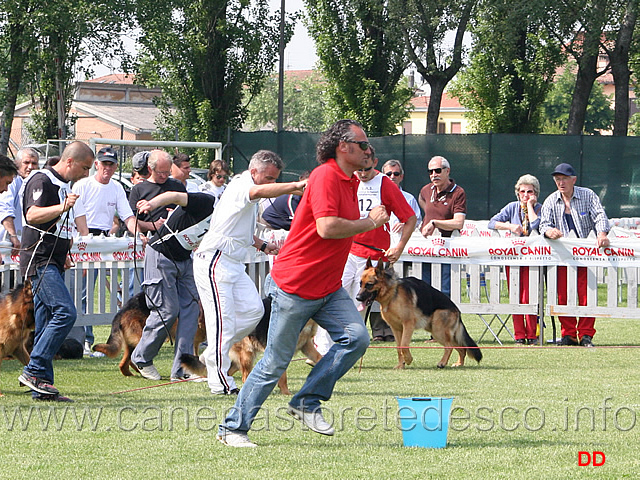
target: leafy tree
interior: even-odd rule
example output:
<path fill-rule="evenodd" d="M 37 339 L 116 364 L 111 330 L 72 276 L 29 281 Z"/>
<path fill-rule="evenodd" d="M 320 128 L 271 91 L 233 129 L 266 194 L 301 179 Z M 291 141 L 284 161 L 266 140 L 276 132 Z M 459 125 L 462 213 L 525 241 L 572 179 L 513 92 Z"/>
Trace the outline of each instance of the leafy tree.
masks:
<path fill-rule="evenodd" d="M 576 68 L 575 64 L 569 64 L 557 79 L 543 106 L 545 121 L 543 133 L 553 134 L 566 133 L 570 117 L 570 111 L 573 99 L 573 91 L 575 84 Z M 601 130 L 610 130 L 613 124 L 614 112 L 610 107 L 611 99 L 604 94 L 603 88 L 600 84 L 596 83 L 591 91 L 586 111 L 584 127 L 584 133 L 597 134 Z"/>
<path fill-rule="evenodd" d="M 427 124 L 426 133 L 437 134 L 440 106 L 446 86 L 454 77 L 463 65 L 463 38 L 478 0 L 393 0 L 389 2 L 392 22 L 387 23 L 389 30 L 399 29 L 403 35 L 409 58 L 425 81 L 429 84 L 431 90 L 427 116 Z M 447 35 L 455 31 L 453 45 L 450 47 Z"/>
<path fill-rule="evenodd" d="M 401 32 L 390 27 L 390 18 L 386 0 L 306 0 L 309 31 L 315 42 L 321 68 L 328 81 L 328 90 L 331 114 L 334 118 L 352 118 L 360 121 L 370 134 L 383 135 L 395 133 L 398 124 L 408 116 L 409 108 L 408 102 L 412 94 L 410 88 L 398 85 L 408 64 Z"/>
<path fill-rule="evenodd" d="M 603 40 L 609 37 L 613 38 L 620 27 L 621 16 L 620 12 L 624 11 L 626 0 L 559 0 L 548 2 L 546 22 L 549 34 L 577 64 L 577 71 L 567 126 L 567 134 L 574 135 L 580 134 L 584 130 L 588 130 L 585 121 L 591 93 L 595 80 L 609 70 L 609 64 L 602 68 L 598 68 L 598 58 L 603 44 Z"/>
<path fill-rule="evenodd" d="M 34 39 L 32 32 L 35 27 L 34 17 L 38 7 L 37 2 L 17 0 L 0 0 L 0 51 L 2 55 L 0 63 L 0 75 L 4 80 L 0 102 L 2 109 L 2 117 L 0 125 L 0 154 L 7 154 L 15 108 L 20 91 L 24 89 L 24 76 L 34 50 Z"/>
<path fill-rule="evenodd" d="M 328 116 L 326 94 L 327 84 L 318 72 L 314 71 L 307 78 L 297 79 L 292 72 L 285 72 L 284 85 L 284 130 L 319 132 L 324 131 L 334 121 Z M 278 80 L 276 74 L 267 78 L 263 90 L 256 96 L 252 100 L 248 107 L 247 126 L 255 130 L 266 127 L 274 130 L 277 124 Z"/>
<path fill-rule="evenodd" d="M 552 85 L 551 81 L 557 66 L 561 64 L 560 48 L 553 44 L 541 29 L 541 17 L 544 13 L 543 0 L 486 0 L 478 12 L 478 19 L 471 29 L 474 39 L 469 66 L 460 73 L 451 90 L 452 94 L 460 99 L 461 104 L 470 109 L 468 115 L 476 131 L 503 133 L 537 133 L 541 127 L 541 106 Z"/>
<path fill-rule="evenodd" d="M 159 138 L 172 140 L 177 136 L 182 140 L 205 141 L 220 141 L 227 128 L 239 129 L 248 112 L 242 98 L 250 99 L 259 93 L 272 67 L 278 51 L 279 27 L 279 14 L 270 14 L 268 0 L 141 0 L 136 3 L 136 17 L 143 31 L 139 41 L 142 48 L 136 66 L 138 81 L 149 86 L 162 87 L 163 94 L 156 102 L 162 114 L 157 122 Z M 291 16 L 285 28 L 285 41 L 289 40 L 292 34 Z M 208 165 L 205 153 L 197 152 L 202 155 L 201 162 Z"/>

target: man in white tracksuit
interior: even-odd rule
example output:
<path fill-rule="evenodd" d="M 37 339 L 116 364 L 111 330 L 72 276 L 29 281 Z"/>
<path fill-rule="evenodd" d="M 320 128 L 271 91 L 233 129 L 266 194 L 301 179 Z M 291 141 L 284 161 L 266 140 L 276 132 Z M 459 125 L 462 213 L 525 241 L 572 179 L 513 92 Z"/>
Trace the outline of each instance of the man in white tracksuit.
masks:
<path fill-rule="evenodd" d="M 259 200 L 294 193 L 300 194 L 307 181 L 275 183 L 284 165 L 279 155 L 262 149 L 251 157 L 249 169 L 231 181 L 216 206 L 210 227 L 195 255 L 194 262 L 194 274 L 199 295 L 204 309 L 208 346 L 203 355 L 207 370 L 209 386 L 213 394 L 237 394 L 238 389 L 233 378 L 227 374 L 230 366 L 229 351 L 232 345 L 251 332 L 259 322 L 264 312 L 262 301 L 254 283 L 246 273 L 244 263 L 255 250 L 250 250 L 251 246 L 267 254 L 278 254 L 278 247 L 274 244 L 265 242 L 254 234 Z"/>

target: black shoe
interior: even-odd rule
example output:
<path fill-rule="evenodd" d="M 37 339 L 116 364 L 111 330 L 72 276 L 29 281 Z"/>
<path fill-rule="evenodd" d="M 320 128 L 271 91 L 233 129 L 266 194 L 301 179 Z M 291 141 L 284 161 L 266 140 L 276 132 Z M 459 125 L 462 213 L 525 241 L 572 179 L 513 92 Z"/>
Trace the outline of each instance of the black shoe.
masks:
<path fill-rule="evenodd" d="M 594 345 L 592 342 L 592 337 L 588 335 L 583 335 L 580 341 L 580 345 L 589 348 L 594 347 Z"/>
<path fill-rule="evenodd" d="M 388 335 L 384 337 L 384 342 L 393 342 L 395 341 L 395 337 L 392 335 Z"/>
<path fill-rule="evenodd" d="M 539 345 L 539 340 L 536 338 L 532 339 L 527 339 L 527 343 L 528 345 L 532 345 L 536 346 Z"/>
<path fill-rule="evenodd" d="M 228 394 L 229 395 L 238 395 L 240 390 L 237 388 L 235 388 L 231 390 Z"/>
<path fill-rule="evenodd" d="M 32 390 L 40 394 L 47 395 L 58 395 L 59 391 L 52 385 L 48 382 L 44 380 L 31 375 L 27 374 L 23 372 L 18 378 L 19 382 L 21 386 L 26 386 Z"/>
<path fill-rule="evenodd" d="M 518 346 L 524 346 L 526 342 L 525 343 L 525 339 L 516 339 L 515 341 L 515 345 Z"/>
<path fill-rule="evenodd" d="M 75 402 L 71 399 L 65 396 L 63 396 L 58 393 L 59 394 L 47 395 L 39 394 L 33 397 L 33 400 L 38 401 L 42 401 L 63 402 L 71 403 Z"/>
<path fill-rule="evenodd" d="M 571 336 L 563 336 L 561 340 L 558 344 L 558 345 L 563 346 L 578 346 L 579 344 L 576 338 Z"/>
<path fill-rule="evenodd" d="M 374 336 L 372 340 L 374 342 L 384 342 L 385 340 L 383 336 L 382 336 L 376 335 L 378 336 Z"/>

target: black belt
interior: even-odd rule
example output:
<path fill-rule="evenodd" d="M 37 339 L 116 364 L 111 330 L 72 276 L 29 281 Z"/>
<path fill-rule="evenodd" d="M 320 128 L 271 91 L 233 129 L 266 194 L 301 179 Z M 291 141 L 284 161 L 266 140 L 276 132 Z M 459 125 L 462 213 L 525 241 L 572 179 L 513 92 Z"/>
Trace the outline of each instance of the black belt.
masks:
<path fill-rule="evenodd" d="M 105 236 L 109 236 L 109 230 L 103 230 L 96 228 L 89 228 L 89 233 L 95 235 L 93 236 L 98 236 L 101 234 L 103 234 Z"/>

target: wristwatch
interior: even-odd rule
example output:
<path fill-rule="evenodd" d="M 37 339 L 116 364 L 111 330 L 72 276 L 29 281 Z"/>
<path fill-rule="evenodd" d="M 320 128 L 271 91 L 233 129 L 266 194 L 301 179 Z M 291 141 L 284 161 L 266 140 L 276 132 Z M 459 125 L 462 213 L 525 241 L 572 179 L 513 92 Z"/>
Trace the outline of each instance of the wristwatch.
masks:
<path fill-rule="evenodd" d="M 263 252 L 265 252 L 266 249 L 268 245 L 268 242 L 264 241 L 259 250 Z"/>

